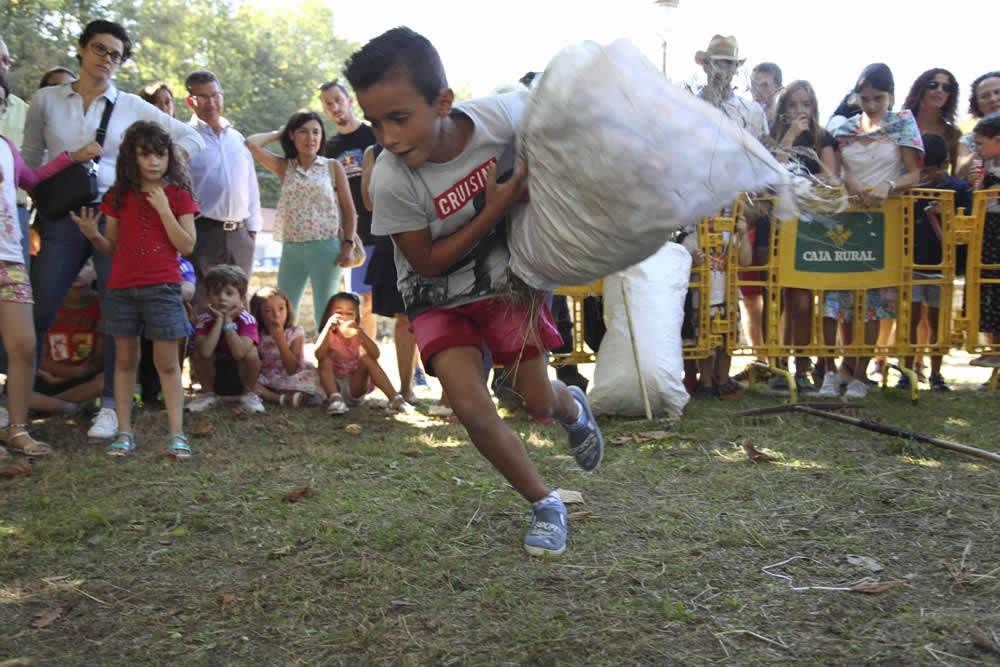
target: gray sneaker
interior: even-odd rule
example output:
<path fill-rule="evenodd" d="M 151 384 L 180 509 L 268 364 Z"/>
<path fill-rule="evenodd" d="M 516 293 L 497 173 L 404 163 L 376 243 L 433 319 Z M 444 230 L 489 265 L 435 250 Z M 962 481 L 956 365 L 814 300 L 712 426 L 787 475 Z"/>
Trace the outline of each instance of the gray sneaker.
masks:
<path fill-rule="evenodd" d="M 567 511 L 561 500 L 557 498 L 545 498 L 538 509 L 533 509 L 533 518 L 531 527 L 524 539 L 525 549 L 529 555 L 538 556 L 559 556 L 565 551 L 567 535 Z"/>
<path fill-rule="evenodd" d="M 586 416 L 586 423 L 580 427 L 564 425 L 569 437 L 569 448 L 579 466 L 586 471 L 594 470 L 600 463 L 603 456 L 604 442 L 599 428 L 590 408 L 584 392 L 576 386 L 569 386 L 568 389 L 572 395 L 579 403 Z"/>
<path fill-rule="evenodd" d="M 795 381 L 798 393 L 802 394 L 805 393 L 817 393 L 817 388 L 813 383 L 809 374 L 806 373 L 795 374 Z"/>
<path fill-rule="evenodd" d="M 768 393 L 776 395 L 783 395 L 787 396 L 790 392 L 788 380 L 785 376 L 776 373 L 768 382 Z"/>

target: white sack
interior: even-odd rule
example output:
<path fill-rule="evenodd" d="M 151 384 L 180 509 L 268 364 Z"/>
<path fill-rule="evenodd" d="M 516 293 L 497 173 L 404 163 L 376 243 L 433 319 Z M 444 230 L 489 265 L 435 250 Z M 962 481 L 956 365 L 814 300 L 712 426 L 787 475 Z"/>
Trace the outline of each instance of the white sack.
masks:
<path fill-rule="evenodd" d="M 729 205 L 740 192 L 755 192 L 789 182 L 790 175 L 759 142 L 717 109 L 669 81 L 630 43 L 621 39 L 606 48 L 589 41 L 567 47 L 557 54 L 529 95 L 518 132 L 521 152 L 527 159 L 531 200 L 515 212 L 509 234 L 512 270 L 530 286 L 543 290 L 588 283 L 640 262 L 662 246 L 670 232 Z"/>
<path fill-rule="evenodd" d="M 687 250 L 675 243 L 666 243 L 658 252 L 641 263 L 604 278 L 604 317 L 607 330 L 598 352 L 594 378 L 587 396 L 592 409 L 597 414 L 632 416 L 643 416 L 645 412 L 632 349 L 622 292 L 623 282 L 628 295 L 642 370 L 653 415 L 662 414 L 678 418 L 690 397 L 682 384 L 683 364 L 681 344 L 681 328 L 683 320 L 683 307 L 691 266 L 691 257 Z"/>

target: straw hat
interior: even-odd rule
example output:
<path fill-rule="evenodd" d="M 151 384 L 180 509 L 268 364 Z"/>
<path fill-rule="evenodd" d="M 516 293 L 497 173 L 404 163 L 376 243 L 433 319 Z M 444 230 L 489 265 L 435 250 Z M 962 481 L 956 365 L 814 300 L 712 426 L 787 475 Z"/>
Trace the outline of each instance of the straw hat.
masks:
<path fill-rule="evenodd" d="M 734 61 L 741 65 L 745 62 L 746 58 L 740 58 L 737 40 L 734 36 L 725 37 L 717 34 L 711 38 L 709 45 L 705 51 L 697 51 L 695 55 L 695 62 L 700 65 L 704 64 L 710 59 L 722 59 Z"/>

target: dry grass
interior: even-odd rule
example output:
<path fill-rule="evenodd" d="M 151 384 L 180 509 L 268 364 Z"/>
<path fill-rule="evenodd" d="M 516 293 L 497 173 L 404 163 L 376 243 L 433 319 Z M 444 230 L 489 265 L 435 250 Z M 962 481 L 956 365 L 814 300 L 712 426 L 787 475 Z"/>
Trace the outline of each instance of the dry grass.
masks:
<path fill-rule="evenodd" d="M 4 482 L 5 504 L 0 513 L 0 657 L 32 655 L 43 664 L 426 664 L 587 662 L 600 664 L 805 661 L 811 663 L 965 663 L 990 657 L 972 644 L 966 626 L 1000 631 L 999 475 L 996 468 L 974 459 L 799 416 L 750 428 L 726 417 L 728 410 L 774 402 L 753 393 L 737 403 L 695 403 L 668 438 L 611 448 L 597 473 L 581 474 L 565 454 L 561 430 L 510 416 L 550 484 L 582 491 L 595 521 L 573 521 L 568 554 L 557 560 L 530 560 L 519 545 L 527 524 L 524 504 L 467 443 L 462 428 L 425 417 L 392 417 L 365 406 L 336 421 L 317 409 L 285 410 L 247 418 L 221 409 L 190 421 L 212 420 L 214 435 L 195 441 L 196 460 L 180 466 L 154 456 L 164 429 L 164 415 L 143 411 L 137 425 L 138 455 L 118 463 L 84 440 L 84 422 L 50 420 L 37 428 L 60 447 L 59 455 L 38 465 L 33 477 Z M 999 425 L 996 397 L 972 392 L 926 397 L 917 410 L 891 390 L 870 400 L 865 410 L 889 422 L 993 450 Z M 906 583 L 880 594 L 795 590 L 760 569 L 795 554 L 817 559 L 784 567 L 796 585 L 839 586 L 870 576 Z M 665 427 L 662 423 L 606 420 L 607 437 Z M 751 464 L 740 447 L 746 438 L 779 461 Z M 848 563 L 848 553 L 871 557 L 886 568 L 877 575 Z M 36 615 L 63 604 L 71 608 L 42 629 L 30 627 Z M 293 504 L 282 500 L 289 491 L 308 486 L 313 494 Z M 355 438 L 342 431 L 348 420 L 365 429 Z"/>
<path fill-rule="evenodd" d="M 566 454 L 562 429 L 507 415 L 550 485 L 582 491 L 587 504 L 569 508 L 599 519 L 572 521 L 569 549 L 561 559 L 533 560 L 522 552 L 527 507 L 467 442 L 463 428 L 425 416 L 430 400 L 421 401 L 419 415 L 390 416 L 370 405 L 333 420 L 320 409 L 279 410 L 249 417 L 224 409 L 189 419 L 189 430 L 207 420 L 216 427 L 212 436 L 194 440 L 194 461 L 178 465 L 155 456 L 166 433 L 165 416 L 147 407 L 137 414 L 138 453 L 124 461 L 111 460 L 100 445 L 86 442 L 86 420 L 51 418 L 34 429 L 60 449 L 30 477 L 0 482 L 5 499 L 0 514 L 0 657 L 29 656 L 46 665 L 615 664 L 668 664 L 798 662 L 813 664 L 989 664 L 991 655 L 973 645 L 967 626 L 1000 633 L 1000 469 L 976 459 L 798 415 L 751 427 L 727 416 L 730 411 L 776 403 L 776 399 L 752 391 L 737 402 L 694 402 L 680 424 L 602 419 L 606 438 L 661 429 L 669 436 L 610 447 L 596 473 L 581 473 Z M 999 397 L 971 391 L 925 396 L 917 408 L 891 389 L 871 396 L 863 410 L 885 422 L 995 451 L 1000 422 Z M 879 594 L 816 590 L 796 591 L 760 569 L 795 555 L 809 556 L 778 570 L 799 586 L 844 586 L 868 577 L 904 583 Z M 752 464 L 741 447 L 747 440 L 778 460 Z M 886 568 L 877 574 L 847 562 L 850 554 L 870 557 Z M 312 493 L 291 504 L 285 495 L 304 486 Z M 361 424 L 360 436 L 345 434 L 345 423 Z"/>

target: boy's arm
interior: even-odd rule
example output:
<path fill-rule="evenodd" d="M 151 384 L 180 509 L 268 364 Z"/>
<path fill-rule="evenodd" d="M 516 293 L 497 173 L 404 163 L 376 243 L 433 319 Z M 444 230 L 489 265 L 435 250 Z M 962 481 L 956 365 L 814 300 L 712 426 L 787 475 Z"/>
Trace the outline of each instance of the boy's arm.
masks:
<path fill-rule="evenodd" d="M 397 246 L 415 271 L 426 276 L 436 276 L 445 272 L 472 250 L 503 218 L 514 204 L 524 199 L 527 193 L 526 175 L 528 170 L 522 161 L 511 179 L 503 184 L 496 184 L 496 165 L 492 164 L 487 172 L 486 201 L 484 208 L 467 224 L 447 237 L 432 239 L 429 228 L 392 234 Z"/>
<path fill-rule="evenodd" d="M 242 305 L 237 307 L 225 315 L 226 325 L 223 330 L 231 356 L 238 361 L 243 359 L 257 346 L 252 337 L 240 334 L 238 329 L 227 325 L 234 324 L 243 311 Z"/>
<path fill-rule="evenodd" d="M 210 329 L 200 336 L 196 332 L 195 343 L 195 349 L 198 354 L 204 358 L 208 358 L 212 356 L 217 347 L 221 337 L 223 322 L 223 317 L 210 306 L 207 307 L 215 314 L 215 318 Z"/>

